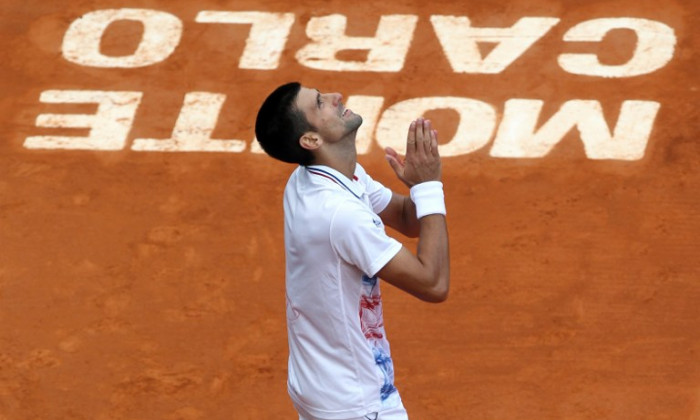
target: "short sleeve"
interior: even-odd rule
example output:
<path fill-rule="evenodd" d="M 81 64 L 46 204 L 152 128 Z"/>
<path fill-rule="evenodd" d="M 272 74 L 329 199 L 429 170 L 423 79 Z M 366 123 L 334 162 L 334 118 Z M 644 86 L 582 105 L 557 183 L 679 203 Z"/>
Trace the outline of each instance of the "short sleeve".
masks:
<path fill-rule="evenodd" d="M 362 182 L 368 195 L 373 211 L 378 214 L 384 210 L 391 200 L 393 194 L 391 190 L 379 182 L 371 178 L 369 174 L 367 174 L 363 167 L 357 164 L 356 169 L 356 175 L 361 183 Z"/>
<path fill-rule="evenodd" d="M 331 243 L 334 249 L 343 260 L 356 267 L 371 278 L 379 271 L 403 248 L 400 243 L 386 234 L 382 220 L 359 201 L 349 200 L 342 203 L 336 212 L 332 220 L 330 230 Z"/>

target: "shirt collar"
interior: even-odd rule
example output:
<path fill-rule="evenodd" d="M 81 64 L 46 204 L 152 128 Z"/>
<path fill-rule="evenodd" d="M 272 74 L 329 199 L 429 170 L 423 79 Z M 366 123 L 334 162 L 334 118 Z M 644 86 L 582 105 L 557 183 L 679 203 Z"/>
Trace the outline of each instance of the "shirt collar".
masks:
<path fill-rule="evenodd" d="M 306 170 L 315 177 L 322 177 L 339 185 L 343 188 L 350 192 L 360 200 L 365 191 L 365 188 L 363 184 L 358 181 L 357 174 L 358 170 L 356 164 L 355 173 L 352 180 L 349 179 L 344 175 L 338 171 L 330 167 L 323 165 L 311 165 L 306 166 Z"/>

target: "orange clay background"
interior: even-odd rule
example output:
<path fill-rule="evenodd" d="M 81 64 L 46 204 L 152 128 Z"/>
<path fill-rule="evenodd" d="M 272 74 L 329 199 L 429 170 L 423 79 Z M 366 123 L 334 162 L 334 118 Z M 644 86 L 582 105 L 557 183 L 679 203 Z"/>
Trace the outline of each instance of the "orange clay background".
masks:
<path fill-rule="evenodd" d="M 281 195 L 291 166 L 254 153 L 165 153 L 122 151 L 29 150 L 22 145 L 27 136 L 55 133 L 86 136 L 86 130 L 37 128 L 36 115 L 47 112 L 94 113 L 90 105 L 50 105 L 39 102 L 40 92 L 51 89 L 129 90 L 145 93 L 128 138 L 168 138 L 187 91 L 219 92 L 228 95 L 213 137 L 253 140 L 253 123 L 259 102 L 277 85 L 293 79 L 324 91 L 385 97 L 385 107 L 412 97 L 459 96 L 486 101 L 500 111 L 510 98 L 543 99 L 547 116 L 569 99 L 594 99 L 602 103 L 609 126 L 615 123 L 623 99 L 653 100 L 662 103 L 643 159 L 634 161 L 587 159 L 577 131 L 573 130 L 543 159 L 492 158 L 486 149 L 443 160 L 451 245 L 452 287 L 446 304 L 425 304 L 389 286 L 384 286 L 385 318 L 396 366 L 396 382 L 412 419 L 535 420 L 559 419 L 700 420 L 700 162 L 698 99 L 699 3 L 691 1 L 417 1 L 347 2 L 104 0 L 3 0 L 0 12 L 0 420 L 181 420 L 296 419 L 286 392 L 286 346 Z M 183 38 L 174 54 L 162 63 L 138 69 L 107 69 L 78 66 L 61 57 L 61 40 L 70 23 L 89 11 L 120 7 L 147 8 L 174 13 L 184 24 Z M 346 14 L 350 36 L 372 36 L 381 14 L 415 14 L 420 19 L 402 71 L 394 73 L 316 71 L 298 64 L 293 54 L 308 42 L 304 30 L 311 16 Z M 562 21 L 500 75 L 457 74 L 452 70 L 428 21 L 435 14 L 469 16 L 477 26 L 507 27 L 524 16 L 554 16 Z M 655 19 L 673 28 L 678 39 L 673 59 L 662 69 L 639 77 L 606 79 L 568 74 L 557 65 L 557 55 L 568 52 L 594 52 L 611 64 L 628 61 L 636 40 L 632 32 L 617 30 L 600 43 L 576 44 L 561 41 L 566 30 L 587 19 L 623 16 Z M 278 69 L 262 71 L 242 70 L 237 65 L 249 28 L 238 24 L 215 30 L 194 20 L 200 10 L 294 12 L 296 19 Z M 104 35 L 103 54 L 131 55 L 141 36 L 138 25 L 117 23 Z M 359 160 L 376 179 L 405 194 L 376 145 Z M 432 112 L 442 138 L 451 138 L 457 123 L 452 112 Z M 396 136 L 405 137 L 406 127 L 396 127 Z M 412 248 L 416 242 L 398 237 Z"/>

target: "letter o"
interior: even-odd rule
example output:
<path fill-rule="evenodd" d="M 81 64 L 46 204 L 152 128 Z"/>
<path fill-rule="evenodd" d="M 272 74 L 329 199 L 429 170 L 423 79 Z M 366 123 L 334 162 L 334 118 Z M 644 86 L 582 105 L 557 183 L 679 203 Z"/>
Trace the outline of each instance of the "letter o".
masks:
<path fill-rule="evenodd" d="M 486 145 L 492 137 L 496 124 L 496 111 L 490 104 L 473 99 L 458 97 L 425 97 L 406 100 L 395 104 L 384 112 L 377 127 L 376 136 L 377 143 L 382 147 L 391 147 L 404 155 L 406 148 L 406 139 L 405 134 L 411 121 L 431 110 L 448 109 L 453 109 L 459 114 L 460 120 L 454 137 L 447 142 L 440 145 L 440 153 L 443 157 L 467 154 L 477 150 Z"/>
<path fill-rule="evenodd" d="M 72 22 L 65 34 L 62 46 L 62 52 L 65 59 L 76 64 L 92 67 L 115 68 L 134 68 L 148 66 L 165 60 L 171 55 L 179 43 L 182 35 L 182 23 L 180 19 L 171 14 L 157 10 L 124 8 L 93 11 L 86 14 Z M 113 23 L 121 20 L 131 20 L 141 22 L 144 26 L 143 35 L 135 52 L 127 56 L 106 56 L 100 52 L 100 43 L 105 30 Z"/>

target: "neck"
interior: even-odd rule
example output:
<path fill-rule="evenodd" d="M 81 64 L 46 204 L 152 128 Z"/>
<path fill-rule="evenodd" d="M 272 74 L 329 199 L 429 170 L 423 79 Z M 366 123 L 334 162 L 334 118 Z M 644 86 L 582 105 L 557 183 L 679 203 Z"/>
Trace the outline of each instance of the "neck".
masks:
<path fill-rule="evenodd" d="M 315 156 L 315 164 L 327 166 L 336 170 L 345 176 L 350 180 L 352 180 L 354 176 L 357 159 L 357 154 L 354 141 L 345 143 L 348 146 L 343 146 L 341 142 L 333 147 L 326 147 Z"/>

